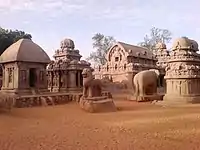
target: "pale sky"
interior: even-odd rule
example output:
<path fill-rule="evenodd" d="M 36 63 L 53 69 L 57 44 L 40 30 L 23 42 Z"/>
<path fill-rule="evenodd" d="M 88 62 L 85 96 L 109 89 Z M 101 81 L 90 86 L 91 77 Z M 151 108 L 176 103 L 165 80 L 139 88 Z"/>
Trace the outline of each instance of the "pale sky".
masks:
<path fill-rule="evenodd" d="M 145 34 L 149 33 L 150 28 L 154 26 L 160 28 L 169 29 L 173 34 L 173 39 L 182 36 L 186 36 L 200 42 L 200 0 L 0 0 L 0 27 L 11 29 L 18 29 L 30 33 L 33 37 L 33 41 L 40 45 L 49 55 L 51 58 L 54 53 L 54 51 L 60 47 L 60 41 L 65 38 L 71 38 L 75 43 L 76 47 L 84 57 L 83 58 L 87 57 L 92 50 L 92 36 L 97 32 L 105 34 L 105 35 L 114 36 L 116 40 L 125 42 L 131 44 L 136 44 L 142 41 Z"/>

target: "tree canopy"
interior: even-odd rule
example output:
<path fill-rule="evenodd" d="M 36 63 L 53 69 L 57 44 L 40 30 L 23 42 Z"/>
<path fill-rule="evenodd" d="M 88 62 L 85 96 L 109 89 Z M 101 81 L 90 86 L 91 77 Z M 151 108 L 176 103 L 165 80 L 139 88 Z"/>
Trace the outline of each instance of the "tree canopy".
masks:
<path fill-rule="evenodd" d="M 25 39 L 32 39 L 32 36 L 31 35 L 26 33 L 23 31 L 16 30 L 12 30 L 4 29 L 0 27 L 0 55 L 11 45 L 20 39 L 24 38 Z"/>
<path fill-rule="evenodd" d="M 169 30 L 165 29 L 162 29 L 154 27 L 150 29 L 150 34 L 145 35 L 144 40 L 144 41 L 139 43 L 138 45 L 144 47 L 148 48 L 150 50 L 154 50 L 157 43 L 160 42 L 164 43 L 166 44 L 170 42 L 172 38 L 172 34 Z"/>
<path fill-rule="evenodd" d="M 110 36 L 106 36 L 100 33 L 96 33 L 92 38 L 93 42 L 93 49 L 94 47 L 95 51 L 93 51 L 87 59 L 88 60 L 93 61 L 97 64 L 101 64 L 102 65 L 106 63 L 106 55 L 109 49 L 116 41 L 114 38 L 115 37 Z"/>

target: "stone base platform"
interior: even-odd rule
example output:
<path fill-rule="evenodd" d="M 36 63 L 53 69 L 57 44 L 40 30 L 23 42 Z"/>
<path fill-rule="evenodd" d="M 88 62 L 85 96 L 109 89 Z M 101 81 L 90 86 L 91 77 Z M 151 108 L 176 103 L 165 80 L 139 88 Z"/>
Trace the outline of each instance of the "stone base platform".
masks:
<path fill-rule="evenodd" d="M 29 95 L 17 96 L 15 99 L 15 103 L 14 107 L 21 108 L 28 107 L 45 106 L 54 105 L 65 104 L 71 101 L 75 101 L 81 97 L 83 95 L 79 94 L 63 93 L 50 93 L 48 94 L 43 94 L 33 95 Z"/>
<path fill-rule="evenodd" d="M 58 92 L 60 93 L 51 92 L 39 94 L 33 93 L 35 94 L 27 94 L 25 93 L 21 94 L 17 94 L 5 92 L 0 92 L 0 96 L 2 100 L 0 101 L 8 101 L 7 99 L 11 100 L 12 99 L 13 107 L 19 108 L 32 107 L 44 106 L 53 105 L 65 104 L 71 101 L 74 101 L 79 102 L 80 98 L 82 97 L 82 93 L 78 92 Z M 110 92 L 104 91 L 103 93 L 102 91 L 102 96 L 106 96 L 107 97 L 112 98 L 112 96 Z M 11 99 L 10 98 L 11 96 Z"/>
<path fill-rule="evenodd" d="M 161 101 L 163 100 L 163 96 L 165 95 L 161 94 L 157 94 L 155 95 L 144 95 L 146 96 L 136 98 L 134 95 L 131 95 L 127 97 L 127 100 L 141 102 L 145 102 L 152 101 L 156 100 Z"/>
<path fill-rule="evenodd" d="M 108 96 L 101 96 L 103 97 L 99 97 L 87 98 L 86 99 L 82 98 L 80 99 L 79 106 L 84 110 L 91 113 L 107 112 L 112 112 L 117 110 L 113 101 L 113 99 L 109 98 L 106 97 Z"/>
<path fill-rule="evenodd" d="M 163 101 L 157 102 L 153 102 L 157 105 L 168 106 L 182 106 L 190 104 L 200 104 L 200 95 L 186 96 L 178 96 L 180 97 L 166 95 L 163 97 Z"/>

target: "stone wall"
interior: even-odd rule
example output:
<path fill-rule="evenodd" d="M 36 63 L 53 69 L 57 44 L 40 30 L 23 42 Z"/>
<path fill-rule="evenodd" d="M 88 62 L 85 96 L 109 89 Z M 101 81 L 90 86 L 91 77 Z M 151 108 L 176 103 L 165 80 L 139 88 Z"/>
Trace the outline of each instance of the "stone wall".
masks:
<path fill-rule="evenodd" d="M 31 95 L 16 97 L 15 99 L 15 103 L 14 107 L 20 108 L 31 107 L 46 106 L 51 105 L 55 105 L 66 104 L 73 101 L 79 102 L 80 98 L 82 95 L 82 93 L 46 93 L 48 94 L 38 95 Z M 102 94 L 102 96 L 106 96 L 110 98 L 112 97 L 112 94 L 110 92 L 104 91 Z"/>

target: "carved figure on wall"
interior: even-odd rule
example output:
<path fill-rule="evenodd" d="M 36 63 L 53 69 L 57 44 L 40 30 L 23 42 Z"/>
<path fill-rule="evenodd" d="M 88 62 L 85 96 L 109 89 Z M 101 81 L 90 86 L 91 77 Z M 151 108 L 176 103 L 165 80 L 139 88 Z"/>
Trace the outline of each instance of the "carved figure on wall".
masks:
<path fill-rule="evenodd" d="M 136 74 L 133 79 L 134 94 L 137 101 L 143 101 L 145 100 L 145 96 L 148 95 L 152 95 L 157 94 L 157 81 L 160 74 L 158 70 L 154 69 L 152 69 L 148 70 L 142 71 Z"/>
<path fill-rule="evenodd" d="M 58 86 L 56 87 L 60 86 L 60 76 L 59 71 L 56 71 L 55 76 L 56 80 L 54 81 L 56 82 L 55 86 Z"/>
<path fill-rule="evenodd" d="M 48 87 L 52 87 L 53 79 L 52 73 L 50 71 L 48 79 Z"/>
<path fill-rule="evenodd" d="M 8 83 L 11 83 L 12 82 L 13 70 L 12 68 L 8 68 Z"/>
<path fill-rule="evenodd" d="M 54 72 L 53 79 L 53 86 L 57 86 L 57 76 L 56 72 Z"/>

